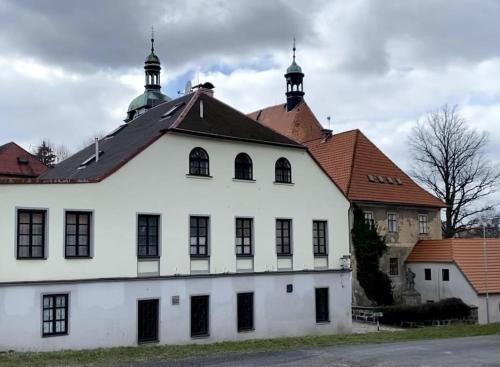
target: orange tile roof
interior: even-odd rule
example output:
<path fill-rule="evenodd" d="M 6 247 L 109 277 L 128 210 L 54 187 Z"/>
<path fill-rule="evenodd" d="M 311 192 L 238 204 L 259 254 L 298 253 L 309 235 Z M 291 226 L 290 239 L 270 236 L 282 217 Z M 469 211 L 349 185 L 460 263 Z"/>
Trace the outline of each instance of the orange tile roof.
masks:
<path fill-rule="evenodd" d="M 41 162 L 34 156 L 15 143 L 13 141 L 0 146 L 0 176 L 15 177 L 36 177 L 48 170 L 48 167 Z"/>
<path fill-rule="evenodd" d="M 483 239 L 481 238 L 464 239 L 454 238 L 452 239 L 419 241 L 415 246 L 406 261 L 409 262 L 452 262 L 456 264 L 471 284 L 478 294 L 482 294 L 486 293 L 485 261 Z M 488 277 L 488 291 L 491 293 L 500 293 L 500 239 L 487 238 L 486 241 L 487 257 Z"/>
<path fill-rule="evenodd" d="M 327 139 L 322 138 L 322 127 L 306 103 L 304 100 L 290 112 L 282 105 L 274 106 L 248 114 L 252 118 L 305 145 L 332 179 L 350 200 L 436 207 L 446 207 L 443 202 L 419 186 L 379 149 L 359 130 L 353 130 L 333 135 Z M 370 181 L 369 176 L 373 176 L 376 182 Z M 378 175 L 384 182 L 378 182 Z M 400 180 L 401 184 L 397 183 L 396 179 Z"/>

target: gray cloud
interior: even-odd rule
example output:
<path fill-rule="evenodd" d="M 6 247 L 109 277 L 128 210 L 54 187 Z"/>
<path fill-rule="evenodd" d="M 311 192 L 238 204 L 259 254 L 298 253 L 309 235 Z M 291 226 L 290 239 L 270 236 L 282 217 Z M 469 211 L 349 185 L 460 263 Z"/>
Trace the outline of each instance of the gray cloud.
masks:
<path fill-rule="evenodd" d="M 131 0 L 109 1 L 94 0 L 80 1 L 56 0 L 0 0 L 0 22 L 2 29 L 0 36 L 0 47 L 5 54 L 20 56 L 28 55 L 47 63 L 73 69 L 99 69 L 136 67 L 148 52 L 150 27 L 154 24 L 159 53 L 166 56 L 164 62 L 173 67 L 208 57 L 219 60 L 224 55 L 249 55 L 278 48 L 288 48 L 293 35 L 306 39 L 312 31 L 311 20 L 317 7 L 314 2 L 308 6 L 310 13 L 301 11 L 301 2 L 256 0 L 252 1 L 144 1 Z"/>

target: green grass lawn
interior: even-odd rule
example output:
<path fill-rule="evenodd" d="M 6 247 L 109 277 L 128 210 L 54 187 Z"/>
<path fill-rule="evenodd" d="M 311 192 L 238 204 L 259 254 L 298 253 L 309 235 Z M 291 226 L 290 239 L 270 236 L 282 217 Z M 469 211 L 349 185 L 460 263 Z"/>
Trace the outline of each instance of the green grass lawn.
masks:
<path fill-rule="evenodd" d="M 435 327 L 430 327 L 393 332 L 375 332 L 364 334 L 333 335 L 251 340 L 239 342 L 227 342 L 178 346 L 174 345 L 146 345 L 138 347 L 125 347 L 76 351 L 71 351 L 36 353 L 0 353 L 0 366 L 4 367 L 41 366 L 107 366 L 117 363 L 135 362 L 183 358 L 198 356 L 219 355 L 229 353 L 241 353 L 267 351 L 276 351 L 306 347 L 328 346 L 346 344 L 379 343 L 414 340 L 487 335 L 500 335 L 500 323 L 486 325 L 459 325 Z"/>

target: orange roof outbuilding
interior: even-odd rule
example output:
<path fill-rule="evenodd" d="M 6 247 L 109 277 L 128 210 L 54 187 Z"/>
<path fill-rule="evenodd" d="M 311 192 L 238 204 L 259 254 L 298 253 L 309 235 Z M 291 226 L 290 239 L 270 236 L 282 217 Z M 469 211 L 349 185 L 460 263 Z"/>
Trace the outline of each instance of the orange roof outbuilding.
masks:
<path fill-rule="evenodd" d="M 48 170 L 47 166 L 41 162 L 36 157 L 25 150 L 14 142 L 10 142 L 0 146 L 0 177 L 27 178 L 34 178 Z"/>
<path fill-rule="evenodd" d="M 334 182 L 340 187 L 349 200 L 356 201 L 381 202 L 386 204 L 423 206 L 440 208 L 445 207 L 445 203 L 419 186 L 359 130 L 353 130 L 331 135 L 325 135 L 325 130 L 316 118 L 306 102 L 302 101 L 291 111 L 286 111 L 286 105 L 281 104 L 263 109 L 248 115 L 259 122 L 305 145 Z"/>
<path fill-rule="evenodd" d="M 453 239 L 433 240 L 429 240 L 419 241 L 415 246 L 405 262 L 418 263 L 446 262 L 455 263 L 465 276 L 478 294 L 482 294 L 486 293 L 486 285 L 489 293 L 500 293 L 500 239 L 486 238 L 486 246 L 483 238 L 451 238 Z M 486 266 L 487 264 L 488 276 L 486 276 Z M 486 284 L 486 278 L 488 279 L 488 283 Z"/>

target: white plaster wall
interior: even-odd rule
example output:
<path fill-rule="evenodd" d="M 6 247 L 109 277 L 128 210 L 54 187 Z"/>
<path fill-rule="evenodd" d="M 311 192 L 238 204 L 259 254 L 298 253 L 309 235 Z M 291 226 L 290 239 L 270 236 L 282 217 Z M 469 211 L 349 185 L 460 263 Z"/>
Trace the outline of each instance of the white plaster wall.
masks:
<path fill-rule="evenodd" d="M 137 300 L 142 299 L 160 298 L 159 340 L 161 344 L 201 343 L 228 340 L 240 340 L 267 337 L 329 334 L 343 332 L 350 332 L 351 326 L 350 296 L 351 292 L 351 272 L 330 272 L 326 273 L 313 273 L 269 275 L 227 276 L 200 278 L 190 277 L 174 279 L 97 282 L 84 282 L 65 284 L 46 284 L 0 287 L 0 350 L 43 350 L 74 349 L 133 345 L 137 345 Z M 41 300 L 44 293 L 69 292 L 69 335 L 41 338 Z M 193 340 L 190 335 L 190 295 L 210 295 L 210 302 L 210 337 Z M 236 292 L 254 292 L 254 331 L 237 333 Z M 330 323 L 317 324 L 315 318 L 315 287 L 329 287 L 330 305 Z M 180 304 L 175 306 L 170 303 L 173 295 L 180 296 Z M 293 293 L 286 293 L 286 284 L 293 284 Z"/>
<path fill-rule="evenodd" d="M 329 268 L 339 268 L 341 256 L 349 253 L 348 202 L 338 189 L 320 169 L 305 151 L 290 148 L 167 134 L 101 183 L 91 184 L 24 185 L 0 185 L 0 282 L 118 277 L 137 277 L 136 240 L 136 213 L 161 213 L 161 275 L 190 274 L 190 262 L 188 240 L 188 218 L 190 214 L 211 215 L 211 253 L 210 264 L 212 273 L 235 272 L 234 220 L 238 216 L 254 216 L 255 244 L 255 271 L 275 270 L 277 261 L 275 245 L 275 217 L 293 218 L 293 270 L 313 269 L 312 219 L 328 219 L 329 249 Z M 15 260 L 15 233 L 16 207 L 48 208 L 48 258 L 44 260 Z M 92 210 L 94 214 L 94 259 L 64 259 L 64 209 Z M 189 152 L 196 146 L 202 146 L 210 155 L 210 174 L 214 177 L 208 179 L 187 177 Z M 234 182 L 234 157 L 241 152 L 247 152 L 253 160 L 255 182 Z M 291 161 L 293 185 L 274 184 L 274 163 L 282 155 Z"/>
<path fill-rule="evenodd" d="M 415 289 L 422 295 L 422 302 L 426 302 L 427 300 L 438 301 L 445 298 L 456 297 L 462 299 L 466 304 L 478 306 L 478 311 L 479 323 L 483 324 L 487 322 L 485 296 L 479 296 L 457 266 L 453 263 L 408 263 L 408 265 L 416 275 L 415 280 Z M 500 322 L 500 295 L 490 295 L 490 322 Z M 442 269 L 449 268 L 450 279 L 448 282 L 442 281 Z M 431 268 L 431 281 L 425 281 L 425 268 Z"/>

